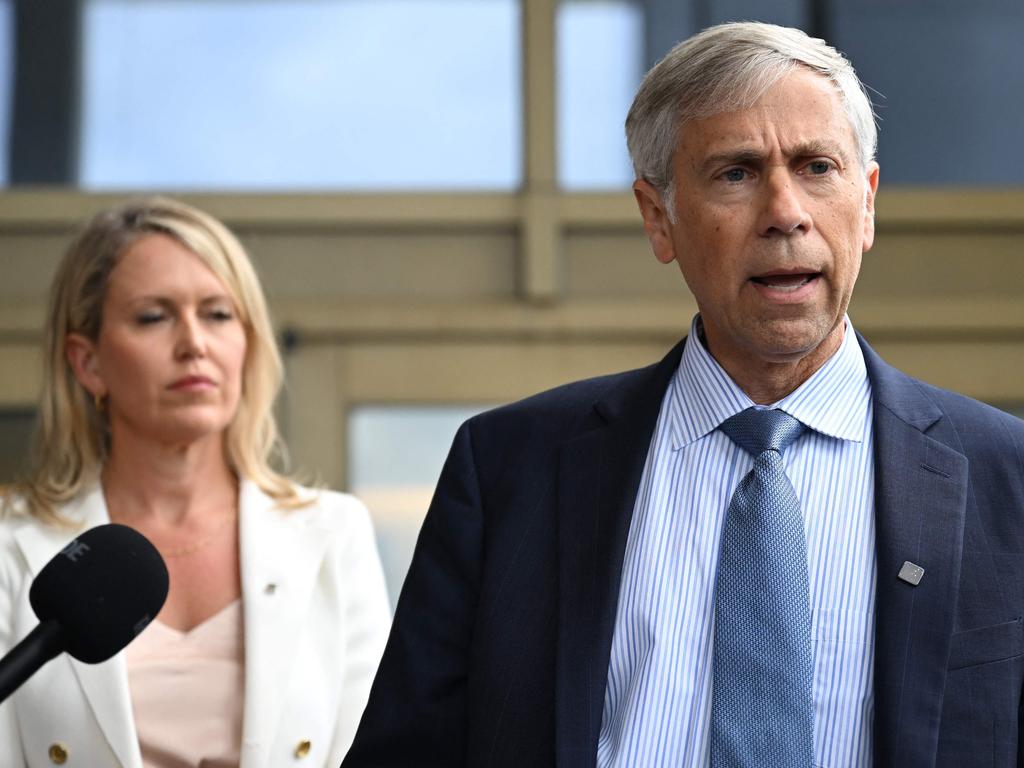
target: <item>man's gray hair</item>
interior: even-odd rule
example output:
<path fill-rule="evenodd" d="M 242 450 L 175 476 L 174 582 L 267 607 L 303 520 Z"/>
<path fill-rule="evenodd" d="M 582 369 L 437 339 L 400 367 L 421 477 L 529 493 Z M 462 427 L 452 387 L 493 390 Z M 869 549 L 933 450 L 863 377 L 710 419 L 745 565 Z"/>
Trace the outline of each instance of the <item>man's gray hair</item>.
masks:
<path fill-rule="evenodd" d="M 645 76 L 626 119 L 627 143 L 636 177 L 652 184 L 662 196 L 670 217 L 674 217 L 672 160 L 683 130 L 688 122 L 750 107 L 775 83 L 801 65 L 827 78 L 837 89 L 855 135 L 860 163 L 864 169 L 875 158 L 877 131 L 870 99 L 849 61 L 825 41 L 810 37 L 801 30 L 754 22 L 732 22 L 711 27 L 674 46 Z"/>

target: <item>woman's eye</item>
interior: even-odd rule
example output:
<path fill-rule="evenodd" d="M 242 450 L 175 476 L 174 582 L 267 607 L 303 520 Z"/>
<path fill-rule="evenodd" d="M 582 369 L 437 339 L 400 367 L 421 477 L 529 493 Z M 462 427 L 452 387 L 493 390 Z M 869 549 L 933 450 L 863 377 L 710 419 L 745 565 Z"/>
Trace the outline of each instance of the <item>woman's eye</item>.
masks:
<path fill-rule="evenodd" d="M 146 312 L 139 314 L 136 318 L 136 322 L 140 325 L 148 325 L 159 322 L 164 319 L 165 315 L 160 312 L 153 311 L 151 312 Z"/>
<path fill-rule="evenodd" d="M 218 322 L 228 321 L 234 318 L 234 314 L 230 309 L 224 308 L 216 308 L 209 311 L 208 316 L 211 319 Z"/>

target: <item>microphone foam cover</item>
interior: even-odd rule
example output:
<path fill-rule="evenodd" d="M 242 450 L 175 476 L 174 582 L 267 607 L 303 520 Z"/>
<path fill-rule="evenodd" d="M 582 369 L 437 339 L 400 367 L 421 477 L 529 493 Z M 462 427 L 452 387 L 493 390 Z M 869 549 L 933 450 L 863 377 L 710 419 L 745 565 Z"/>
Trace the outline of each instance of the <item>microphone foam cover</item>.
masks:
<path fill-rule="evenodd" d="M 40 621 L 54 620 L 63 628 L 68 654 L 85 663 L 97 663 L 107 660 L 127 645 L 159 612 L 167 596 L 169 581 L 165 563 L 156 548 L 140 533 L 129 527 L 117 524 L 104 524 L 85 531 L 51 559 L 34 580 L 29 593 L 30 604 Z"/>

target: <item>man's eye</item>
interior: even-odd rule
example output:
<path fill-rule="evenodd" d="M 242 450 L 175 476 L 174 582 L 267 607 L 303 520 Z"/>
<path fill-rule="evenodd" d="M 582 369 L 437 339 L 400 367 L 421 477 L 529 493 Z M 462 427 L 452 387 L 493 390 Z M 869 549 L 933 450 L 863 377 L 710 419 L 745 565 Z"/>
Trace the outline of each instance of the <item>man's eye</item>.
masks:
<path fill-rule="evenodd" d="M 747 173 L 745 170 L 738 168 L 734 168 L 726 171 L 721 175 L 727 182 L 740 182 L 746 179 Z"/>
<path fill-rule="evenodd" d="M 831 163 L 825 160 L 815 160 L 808 164 L 807 168 L 811 175 L 826 175 L 833 167 Z"/>

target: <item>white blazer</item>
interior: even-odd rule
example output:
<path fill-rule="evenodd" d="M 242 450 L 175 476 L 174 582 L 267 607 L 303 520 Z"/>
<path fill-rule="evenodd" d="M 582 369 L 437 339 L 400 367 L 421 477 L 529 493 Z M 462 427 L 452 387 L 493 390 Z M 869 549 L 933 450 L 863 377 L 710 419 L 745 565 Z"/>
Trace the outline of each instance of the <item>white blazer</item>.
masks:
<path fill-rule="evenodd" d="M 320 490 L 312 507 L 283 512 L 251 482 L 240 485 L 240 548 L 245 654 L 245 682 L 241 768 L 276 768 L 287 765 L 314 768 L 337 768 L 352 741 L 389 631 L 390 617 L 383 577 L 368 512 L 356 498 L 338 493 Z M 47 664 L 0 706 L 0 768 L 52 768 L 55 762 L 71 768 L 143 768 L 133 718 L 124 653 L 100 665 L 87 665 L 62 654 Z M 32 579 L 51 558 L 80 531 L 110 521 L 101 490 L 97 487 L 65 506 L 65 518 L 85 522 L 77 531 L 47 526 L 20 514 L 0 520 L 0 653 L 5 653 L 38 623 L 27 598 Z M 308 752 L 298 760 L 296 749 L 309 741 Z M 61 749 L 67 760 L 59 763 Z"/>

